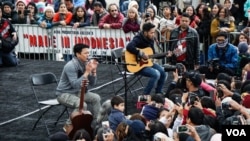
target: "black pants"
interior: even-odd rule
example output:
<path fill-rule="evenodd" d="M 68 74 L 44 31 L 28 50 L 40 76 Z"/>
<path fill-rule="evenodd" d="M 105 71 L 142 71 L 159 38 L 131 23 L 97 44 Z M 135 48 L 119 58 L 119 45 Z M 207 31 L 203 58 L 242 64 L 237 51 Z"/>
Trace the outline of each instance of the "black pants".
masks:
<path fill-rule="evenodd" d="M 205 78 L 208 79 L 216 79 L 217 75 L 220 73 L 226 73 L 231 76 L 234 76 L 235 74 L 235 73 L 234 69 L 228 68 L 222 68 L 215 70 L 214 69 L 212 73 L 209 68 L 207 67 L 209 66 L 200 66 L 199 71 L 201 74 L 205 74 Z"/>

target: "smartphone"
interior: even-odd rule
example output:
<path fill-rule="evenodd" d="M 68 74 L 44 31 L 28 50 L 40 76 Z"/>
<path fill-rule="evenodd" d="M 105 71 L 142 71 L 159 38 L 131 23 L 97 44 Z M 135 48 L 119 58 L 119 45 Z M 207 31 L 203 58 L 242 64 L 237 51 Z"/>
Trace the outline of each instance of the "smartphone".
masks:
<path fill-rule="evenodd" d="M 110 131 L 111 130 L 109 125 L 109 121 L 103 121 L 102 124 L 103 131 L 102 134 L 104 139 L 108 137 L 107 136 Z"/>
<path fill-rule="evenodd" d="M 188 131 L 190 130 L 186 127 L 188 126 L 182 125 L 180 126 L 178 126 L 177 129 L 177 133 L 189 132 Z"/>
<path fill-rule="evenodd" d="M 102 128 L 105 129 L 109 129 L 110 128 L 109 123 L 109 121 L 103 121 L 102 124 Z"/>

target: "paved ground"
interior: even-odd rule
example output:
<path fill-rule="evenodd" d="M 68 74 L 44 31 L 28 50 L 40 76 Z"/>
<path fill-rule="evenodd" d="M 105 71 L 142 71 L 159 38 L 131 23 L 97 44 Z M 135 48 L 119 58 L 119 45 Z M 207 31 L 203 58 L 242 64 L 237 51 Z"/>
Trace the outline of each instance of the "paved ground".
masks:
<path fill-rule="evenodd" d="M 60 77 L 62 69 L 65 63 L 66 62 L 53 61 L 49 61 L 27 60 L 21 59 L 21 63 L 18 67 L 4 68 L 0 68 L 0 114 L 1 112 L 0 121 L 0 140 L 20 141 L 25 140 L 32 140 L 44 141 L 48 139 L 48 137 L 45 128 L 41 127 L 36 129 L 33 131 L 31 130 L 34 123 L 39 113 L 29 114 L 38 109 L 36 102 L 29 83 L 29 76 L 34 73 L 48 72 L 49 71 L 55 73 L 58 78 Z M 120 78 L 118 71 L 115 65 L 109 64 L 100 64 L 98 71 L 98 81 L 96 87 L 90 89 L 94 92 L 99 93 L 102 98 L 102 102 L 108 99 L 114 95 L 124 84 L 124 80 L 114 81 Z M 127 109 L 128 114 L 138 112 L 135 107 L 136 100 L 138 94 L 142 93 L 142 91 L 137 91 L 132 95 L 128 92 L 128 111 Z M 58 113 L 62 109 L 57 109 L 53 112 L 49 113 L 49 118 L 54 118 Z M 62 131 L 63 122 L 54 128 L 51 132 Z M 48 90 L 44 90 L 46 94 L 44 97 L 48 97 L 50 90 L 46 89 Z M 139 82 L 133 86 L 135 88 L 139 87 Z M 124 93 L 124 89 L 122 89 L 119 94 Z M 148 82 L 144 80 L 148 79 L 144 77 L 143 82 Z M 66 116 L 62 118 L 66 120 Z M 114 84 L 110 82 L 115 81 Z M 100 87 L 104 85 L 104 87 Z"/>

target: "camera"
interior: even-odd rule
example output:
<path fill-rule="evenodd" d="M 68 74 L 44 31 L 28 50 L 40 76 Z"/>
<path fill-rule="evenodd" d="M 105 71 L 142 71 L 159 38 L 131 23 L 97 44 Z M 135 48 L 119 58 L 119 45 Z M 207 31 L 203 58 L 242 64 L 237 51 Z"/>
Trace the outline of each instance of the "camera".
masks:
<path fill-rule="evenodd" d="M 165 73 L 166 72 L 173 71 L 177 71 L 175 70 L 177 69 L 179 77 L 180 75 L 181 77 L 184 72 L 185 67 L 182 63 L 178 63 L 175 65 L 171 65 L 167 64 L 163 65 Z"/>
<path fill-rule="evenodd" d="M 150 13 L 146 13 L 145 16 L 147 18 L 149 18 L 151 14 Z"/>
<path fill-rule="evenodd" d="M 244 125 L 245 120 L 244 117 L 243 117 L 240 115 L 234 115 L 232 116 L 231 116 L 227 118 L 226 119 L 224 123 L 224 125 Z"/>
<path fill-rule="evenodd" d="M 216 87 L 217 94 L 218 98 L 222 98 L 223 96 L 224 95 L 222 90 L 221 89 L 220 85 Z"/>
<path fill-rule="evenodd" d="M 198 95 L 194 93 L 189 93 L 188 96 L 189 94 L 188 99 L 188 105 L 194 105 L 195 101 L 199 101 L 198 97 L 197 99 Z"/>
<path fill-rule="evenodd" d="M 180 125 L 182 126 L 178 126 L 177 129 L 177 133 L 180 133 L 189 132 L 189 130 L 187 126 L 185 125 Z"/>
<path fill-rule="evenodd" d="M 138 102 L 146 102 L 148 99 L 147 100 L 148 96 L 146 95 L 142 95 L 138 96 Z"/>
<path fill-rule="evenodd" d="M 175 105 L 176 104 L 179 105 L 177 104 L 182 104 L 182 97 L 179 95 L 174 95 L 170 97 L 170 101 L 171 99 Z"/>
<path fill-rule="evenodd" d="M 219 62 L 219 58 L 215 58 L 213 59 L 209 61 L 208 60 L 209 67 L 211 67 L 215 70 L 219 70 L 220 66 Z"/>

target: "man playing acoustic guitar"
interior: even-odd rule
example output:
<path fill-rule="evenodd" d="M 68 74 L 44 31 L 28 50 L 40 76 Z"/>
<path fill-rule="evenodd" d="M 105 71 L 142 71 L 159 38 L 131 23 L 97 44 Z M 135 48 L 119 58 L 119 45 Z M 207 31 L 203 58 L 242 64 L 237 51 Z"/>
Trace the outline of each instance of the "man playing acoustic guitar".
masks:
<path fill-rule="evenodd" d="M 58 85 L 56 94 L 58 95 L 57 99 L 61 104 L 66 105 L 66 106 L 71 108 L 75 108 L 75 112 L 76 110 L 77 112 L 80 105 L 80 91 L 82 86 L 82 82 L 84 79 L 88 80 L 88 84 L 93 86 L 96 82 L 97 76 L 96 74 L 98 63 L 96 59 L 93 59 L 89 60 L 89 46 L 84 44 L 76 44 L 73 49 L 74 55 L 74 56 L 71 61 L 70 61 L 65 65 Z M 101 99 L 99 95 L 95 93 L 86 90 L 86 92 L 84 96 L 84 110 L 87 107 L 85 103 L 90 104 L 93 109 L 94 110 L 90 112 L 93 114 L 94 121 L 96 120 L 99 110 L 101 106 L 100 101 Z M 71 120 L 68 120 L 65 125 L 64 128 L 66 131 L 71 130 L 72 126 Z M 91 124 L 91 122 L 86 121 L 86 124 Z"/>
<path fill-rule="evenodd" d="M 127 67 L 128 71 L 150 78 L 144 90 L 143 95 L 150 95 L 152 89 L 155 87 L 155 93 L 163 93 L 162 89 L 164 85 L 166 77 L 166 73 L 163 68 L 159 65 L 153 62 L 150 58 L 157 58 L 166 57 L 166 53 L 157 55 L 155 53 L 154 45 L 155 25 L 150 22 L 147 22 L 143 24 L 142 31 L 135 35 L 133 39 L 129 42 L 126 48 L 125 57 L 125 59 L 126 63 L 135 64 L 135 66 L 133 65 L 128 65 Z"/>

